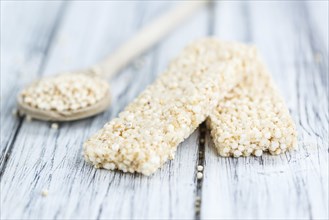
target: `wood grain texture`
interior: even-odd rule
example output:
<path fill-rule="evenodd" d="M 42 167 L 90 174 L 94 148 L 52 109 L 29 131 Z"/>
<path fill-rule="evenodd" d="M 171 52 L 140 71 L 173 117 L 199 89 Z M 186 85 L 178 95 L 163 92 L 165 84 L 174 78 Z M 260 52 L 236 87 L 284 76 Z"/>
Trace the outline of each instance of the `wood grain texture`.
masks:
<path fill-rule="evenodd" d="M 168 163 L 154 175 L 148 178 L 140 175 L 125 175 L 119 172 L 110 172 L 103 170 L 96 170 L 84 161 L 81 155 L 81 147 L 84 140 L 101 127 L 105 122 L 114 117 L 139 93 L 154 80 L 157 74 L 164 70 L 169 60 L 189 41 L 197 37 L 206 35 L 207 19 L 206 11 L 199 13 L 184 26 L 143 57 L 144 67 L 139 70 L 129 67 L 110 82 L 113 96 L 113 107 L 106 112 L 94 118 L 70 123 L 62 123 L 58 131 L 50 129 L 49 124 L 36 121 L 30 122 L 24 121 L 16 138 L 11 156 L 7 162 L 6 168 L 1 181 L 1 188 L 2 218 L 46 219 L 51 218 L 119 219 L 170 218 L 174 219 L 183 218 L 190 219 L 194 217 L 195 176 L 195 166 L 197 158 L 198 130 L 180 146 L 175 160 Z M 67 7 L 63 20 L 55 36 L 43 73 L 45 75 L 68 69 L 75 68 L 94 63 L 117 45 L 123 42 L 150 19 L 174 5 L 163 2 L 157 2 L 150 4 L 143 2 L 96 2 L 71 2 Z M 42 197 L 40 193 L 44 188 L 49 191 L 48 197 Z M 122 21 L 122 27 L 117 26 L 117 20 Z"/>
<path fill-rule="evenodd" d="M 11 117 L 12 112 L 16 107 L 16 96 L 20 88 L 25 84 L 36 78 L 42 70 L 44 61 L 48 56 L 50 42 L 60 20 L 62 3 L 58 2 L 53 2 L 48 4 L 44 3 L 1 2 L 1 113 L 0 118 L 1 122 L 0 161 L 0 168 L 1 172 L 13 146 L 13 142 L 19 131 L 22 121 Z M 35 19 L 41 17 L 44 19 Z"/>
<path fill-rule="evenodd" d="M 326 38 L 314 28 L 318 26 L 312 23 L 312 12 L 305 3 L 295 2 L 284 3 L 280 2 L 255 2 L 243 3 L 239 8 L 240 2 L 231 3 L 225 2 L 217 5 L 219 11 L 224 10 L 236 13 L 216 14 L 216 34 L 232 39 L 238 39 L 255 44 L 259 47 L 265 58 L 276 82 L 280 88 L 298 128 L 300 150 L 278 156 L 265 155 L 260 158 L 221 158 L 216 155 L 209 137 L 206 149 L 205 172 L 202 195 L 202 218 L 239 219 L 324 219 L 328 218 L 328 96 L 328 64 L 327 47 L 320 39 Z M 244 29 L 227 31 L 233 20 Z M 317 53 L 321 53 L 322 61 L 317 63 L 314 59 Z M 323 20 L 329 15 L 327 11 L 321 15 Z"/>
<path fill-rule="evenodd" d="M 0 219 L 222 219 L 273 218 L 298 219 L 328 219 L 328 133 L 329 129 L 328 88 L 328 1 L 291 2 L 271 1 L 222 1 L 198 13 L 183 26 L 138 59 L 144 65 L 139 68 L 130 65 L 110 81 L 113 104 L 108 111 L 92 118 L 71 123 L 61 123 L 59 130 L 53 130 L 48 123 L 37 121 L 29 122 L 21 118 L 13 118 L 10 113 L 15 106 L 15 95 L 27 83 L 42 75 L 48 75 L 67 70 L 86 67 L 100 60 L 135 33 L 139 28 L 161 13 L 174 6 L 178 2 L 154 1 L 118 1 L 18 2 L 1 2 L 1 149 Z M 260 158 L 221 158 L 216 154 L 210 138 L 198 129 L 179 147 L 175 159 L 169 162 L 154 175 L 150 177 L 98 170 L 85 163 L 81 155 L 82 142 L 115 116 L 165 69 L 169 61 L 190 41 L 206 35 L 214 35 L 224 39 L 254 43 L 261 51 L 286 102 L 297 125 L 299 134 L 299 150 L 276 157 L 265 155 Z M 196 164 L 204 164 L 204 180 L 196 181 Z M 199 214 L 194 203 L 197 196 L 201 196 L 201 210 Z M 46 198 L 41 195 L 43 188 L 50 192 Z M 206 146 L 202 146 L 200 139 L 206 138 Z"/>

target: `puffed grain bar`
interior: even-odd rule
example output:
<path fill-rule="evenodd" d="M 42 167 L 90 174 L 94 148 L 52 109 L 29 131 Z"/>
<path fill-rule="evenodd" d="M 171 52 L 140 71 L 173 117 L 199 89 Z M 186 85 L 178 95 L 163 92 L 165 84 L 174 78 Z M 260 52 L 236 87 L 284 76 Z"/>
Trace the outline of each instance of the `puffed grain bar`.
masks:
<path fill-rule="evenodd" d="M 172 61 L 167 70 L 151 85 L 120 113 L 118 118 L 113 119 L 88 140 L 84 143 L 84 154 L 85 160 L 91 163 L 97 168 L 103 168 L 111 170 L 117 169 L 126 172 L 137 172 L 147 175 L 154 173 L 159 167 L 169 159 L 174 158 L 174 154 L 178 145 L 194 131 L 206 118 L 218 103 L 219 99 L 234 87 L 239 80 L 239 74 L 234 74 L 243 70 L 242 59 L 233 53 L 241 53 L 241 48 L 232 43 L 221 42 L 214 39 L 203 39 L 195 42 L 186 47 L 176 59 Z"/>
<path fill-rule="evenodd" d="M 267 151 L 272 154 L 276 155 L 297 147 L 297 137 L 295 125 L 283 100 L 258 52 L 256 52 L 254 58 L 248 61 L 246 70 L 243 74 L 244 78 L 225 98 L 220 101 L 218 106 L 210 115 L 207 120 L 207 124 L 211 131 L 211 135 L 219 155 L 224 156 L 232 156 L 236 157 L 253 155 L 257 156 L 261 156 L 263 152 Z"/>

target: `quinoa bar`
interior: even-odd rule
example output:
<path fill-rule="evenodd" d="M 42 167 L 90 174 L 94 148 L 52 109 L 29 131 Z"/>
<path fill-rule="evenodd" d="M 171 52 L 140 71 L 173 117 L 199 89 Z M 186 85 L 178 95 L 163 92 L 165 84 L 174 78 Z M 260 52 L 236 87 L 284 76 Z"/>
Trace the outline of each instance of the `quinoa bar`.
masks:
<path fill-rule="evenodd" d="M 261 156 L 264 151 L 269 151 L 271 154 L 276 155 L 297 147 L 297 138 L 295 125 L 283 100 L 272 80 L 270 75 L 260 57 L 259 53 L 255 52 L 254 58 L 248 61 L 246 70 L 241 73 L 244 78 L 232 91 L 228 93 L 226 97 L 219 102 L 219 104 L 210 115 L 207 120 L 207 124 L 211 131 L 211 135 L 219 155 L 227 157 L 232 156 L 236 157 L 253 155 L 257 156 Z"/>
<path fill-rule="evenodd" d="M 176 59 L 172 61 L 166 71 L 151 85 L 120 113 L 118 117 L 109 122 L 88 140 L 84 143 L 84 154 L 85 160 L 91 163 L 97 168 L 103 168 L 111 170 L 117 169 L 126 172 L 136 172 L 148 175 L 153 173 L 169 159 L 173 159 L 177 146 L 197 128 L 215 108 L 219 102 L 241 79 L 240 74 L 235 74 L 244 70 L 242 57 L 246 57 L 248 53 L 248 47 L 239 44 L 223 42 L 209 38 L 197 41 L 187 46 Z"/>

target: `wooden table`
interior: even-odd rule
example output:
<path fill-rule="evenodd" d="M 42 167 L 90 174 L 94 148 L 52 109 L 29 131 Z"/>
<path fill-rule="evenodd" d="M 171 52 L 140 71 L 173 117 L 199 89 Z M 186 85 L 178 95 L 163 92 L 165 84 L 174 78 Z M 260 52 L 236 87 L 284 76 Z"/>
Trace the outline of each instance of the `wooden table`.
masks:
<path fill-rule="evenodd" d="M 213 6 L 202 10 L 177 30 L 135 61 L 110 81 L 113 97 L 113 105 L 108 111 L 90 119 L 61 124 L 59 130 L 51 129 L 50 123 L 35 121 L 30 122 L 23 118 L 11 116 L 16 104 L 15 97 L 20 89 L 38 77 L 53 74 L 60 71 L 86 67 L 102 58 L 130 37 L 139 29 L 160 14 L 174 6 L 178 2 L 153 1 L 132 1 L 128 2 L 110 1 L 89 2 L 85 1 L 66 2 L 54 1 L 1 1 L 1 209 L 1 219 L 211 219 L 281 218 L 292 219 L 328 219 L 328 71 L 328 1 L 293 1 L 289 2 L 275 1 L 255 1 L 251 2 L 227 1 L 218 2 Z M 297 125 L 299 134 L 299 150 L 278 156 L 265 155 L 259 158 L 251 157 L 235 159 L 219 157 L 215 152 L 208 133 L 204 134 L 198 129 L 183 143 L 178 147 L 176 158 L 166 164 L 152 176 L 147 177 L 95 169 L 84 161 L 81 155 L 83 142 L 106 122 L 114 117 L 165 69 L 168 62 L 189 42 L 197 38 L 208 35 L 255 44 L 261 51 L 286 102 Z M 204 177 L 200 182 L 196 180 L 197 164 L 204 164 Z M 207 139 L 205 148 L 198 145 L 201 138 Z M 200 210 L 194 203 L 200 196 L 201 202 Z M 48 196 L 41 196 L 44 189 L 49 192 Z"/>

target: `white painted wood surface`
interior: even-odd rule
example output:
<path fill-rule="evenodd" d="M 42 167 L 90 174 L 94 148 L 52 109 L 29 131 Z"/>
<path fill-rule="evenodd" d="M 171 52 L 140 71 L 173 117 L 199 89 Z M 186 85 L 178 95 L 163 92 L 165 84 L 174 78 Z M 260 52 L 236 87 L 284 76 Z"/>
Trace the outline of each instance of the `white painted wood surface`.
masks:
<path fill-rule="evenodd" d="M 59 71 L 85 67 L 96 62 L 133 35 L 136 30 L 161 13 L 173 6 L 178 2 L 154 1 L 150 2 L 88 1 L 62 2 L 30 1 L 1 1 L 1 127 L 0 164 L 1 174 L 0 219 L 201 219 L 266 219 L 282 218 L 297 219 L 328 219 L 328 125 L 329 121 L 328 102 L 328 1 L 309 2 L 223 1 L 201 11 L 176 31 L 139 59 L 145 63 L 142 68 L 128 67 L 110 82 L 113 96 L 113 106 L 107 112 L 92 118 L 71 123 L 62 123 L 59 130 L 52 130 L 48 123 L 36 121 L 29 122 L 21 118 L 12 117 L 11 112 L 15 105 L 15 96 L 24 85 L 42 75 L 54 74 Z M 215 153 L 210 138 L 198 129 L 178 148 L 176 158 L 168 163 L 154 175 L 150 177 L 97 170 L 86 164 L 81 156 L 81 148 L 83 141 L 119 112 L 164 70 L 169 60 L 175 56 L 184 45 L 196 38 L 213 34 L 221 38 L 253 43 L 259 47 L 286 101 L 298 128 L 300 150 L 276 157 L 265 155 L 260 158 L 220 158 Z M 204 180 L 196 181 L 196 164 L 204 164 Z M 199 213 L 194 200 L 201 196 L 201 209 Z M 207 139 L 205 148 L 199 144 L 199 137 Z M 40 192 L 46 188 L 49 192 L 48 196 L 43 198 Z"/>

